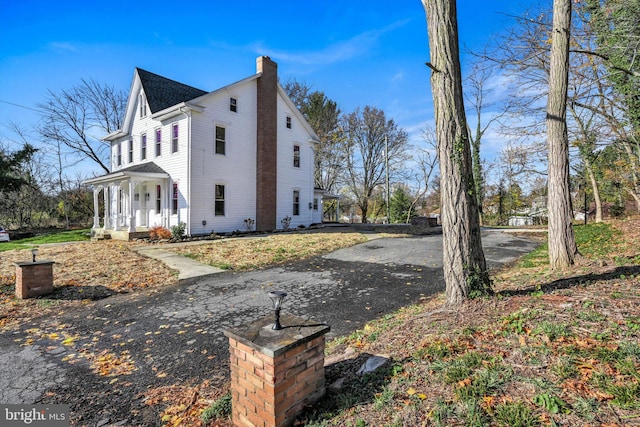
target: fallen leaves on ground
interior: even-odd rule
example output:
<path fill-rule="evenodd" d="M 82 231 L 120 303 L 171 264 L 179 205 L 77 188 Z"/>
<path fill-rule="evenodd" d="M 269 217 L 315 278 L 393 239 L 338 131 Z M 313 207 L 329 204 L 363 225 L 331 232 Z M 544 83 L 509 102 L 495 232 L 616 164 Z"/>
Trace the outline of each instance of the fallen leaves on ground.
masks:
<path fill-rule="evenodd" d="M 219 387 L 214 387 L 209 381 L 205 381 L 200 384 L 193 386 L 189 386 L 181 384 L 175 384 L 168 386 L 157 387 L 149 390 L 143 394 L 143 398 L 146 405 L 161 407 L 160 420 L 163 426 L 173 426 L 198 427 L 206 425 L 201 421 L 201 415 L 205 409 L 209 407 L 213 402 L 224 394 Z M 227 420 L 218 420 L 217 426 L 232 426 Z M 229 388 L 227 385 L 221 389 Z"/>
<path fill-rule="evenodd" d="M 313 233 L 278 234 L 265 237 L 219 240 L 203 245 L 178 247 L 171 250 L 177 253 L 194 258 L 209 265 L 237 270 L 245 270 L 265 267 L 302 259 L 312 256 L 330 252 L 342 248 L 365 242 L 367 238 L 359 233 L 341 233 L 315 232 Z"/>
<path fill-rule="evenodd" d="M 73 305 L 85 304 L 91 301 L 119 293 L 136 291 L 147 288 L 173 284 L 177 283 L 177 277 L 172 270 L 159 261 L 144 257 L 132 249 L 141 245 L 133 242 L 113 241 L 70 243 L 40 246 L 37 259 L 54 261 L 53 270 L 54 293 L 40 298 L 21 300 L 15 297 L 15 286 L 16 262 L 31 261 L 31 253 L 29 249 L 5 251 L 0 253 L 0 328 L 15 324 L 17 320 L 32 317 Z"/>

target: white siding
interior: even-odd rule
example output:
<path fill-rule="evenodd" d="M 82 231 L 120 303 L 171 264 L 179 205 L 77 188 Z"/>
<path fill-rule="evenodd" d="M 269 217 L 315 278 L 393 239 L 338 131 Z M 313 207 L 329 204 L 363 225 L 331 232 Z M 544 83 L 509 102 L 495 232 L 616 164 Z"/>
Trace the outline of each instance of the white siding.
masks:
<path fill-rule="evenodd" d="M 233 92 L 222 91 L 209 94 L 200 100 L 200 104 L 206 105 L 204 112 L 193 114 L 192 137 L 192 179 L 191 204 L 192 234 L 208 234 L 212 232 L 225 232 L 244 229 L 244 218 L 256 220 L 256 82 L 252 80 L 233 87 Z M 214 216 L 214 187 L 217 183 L 225 186 L 225 216 Z M 225 155 L 215 154 L 215 125 L 226 127 L 226 140 Z M 237 98 L 237 112 L 229 111 L 229 97 Z M 201 225 L 206 220 L 206 226 Z"/>
<path fill-rule="evenodd" d="M 139 81 L 134 81 L 131 98 L 134 105 L 128 109 L 128 129 L 122 129 L 127 135 L 111 143 L 111 166 L 113 171 L 152 161 L 170 175 L 170 180 L 135 182 L 134 194 L 140 195 L 134 202 L 136 224 L 151 227 L 157 225 L 170 227 L 181 222 L 188 223 L 186 233 L 196 235 L 244 230 L 244 219 L 256 220 L 256 173 L 257 79 L 246 79 L 235 84 L 200 97 L 195 102 L 204 109 L 200 112 L 192 110 L 187 113 L 178 112 L 172 117 L 160 121 L 152 118 L 149 109 L 146 117 L 140 117 L 139 99 L 140 89 Z M 314 154 L 310 136 L 288 103 L 278 94 L 278 114 L 277 197 L 276 226 L 282 229 L 282 218 L 292 216 L 291 227 L 306 226 L 318 221 L 318 212 L 312 209 L 314 198 Z M 225 186 L 225 216 L 215 216 L 214 187 L 217 183 Z M 226 149 L 224 155 L 215 154 L 215 125 L 226 127 Z M 178 183 L 179 196 L 178 215 L 171 215 L 173 183 Z M 177 153 L 172 153 L 172 126 L 177 123 L 179 127 L 179 147 Z M 293 190 L 300 192 L 300 215 L 293 216 Z M 158 127 L 162 131 L 161 154 L 156 157 L 155 132 Z M 300 167 L 293 167 L 293 145 L 300 145 Z M 156 187 L 162 185 L 161 212 L 156 212 Z M 147 135 L 146 160 L 141 158 L 141 137 Z M 237 112 L 230 111 L 229 104 L 230 97 L 237 99 Z M 122 161 L 120 166 L 116 165 L 117 147 L 121 143 Z M 133 141 L 133 164 L 128 161 L 129 141 Z M 291 117 L 291 129 L 286 126 L 286 117 Z M 114 193 L 112 209 L 116 209 Z M 318 204 L 321 219 L 322 205 Z M 149 193 L 149 199 L 145 200 L 145 193 Z"/>
<path fill-rule="evenodd" d="M 279 95 L 278 100 L 278 168 L 277 172 L 278 180 L 278 194 L 276 224 L 278 228 L 282 228 L 281 219 L 287 216 L 292 217 L 290 228 L 295 228 L 300 225 L 309 226 L 313 221 L 313 209 L 309 209 L 309 203 L 313 204 L 314 192 L 314 153 L 312 144 L 309 140 L 310 136 L 284 100 Z M 300 213 L 297 217 L 293 215 L 293 191 L 300 191 Z M 294 167 L 293 159 L 294 145 L 300 145 L 300 167 Z M 287 117 L 291 117 L 291 128 L 286 128 Z"/>

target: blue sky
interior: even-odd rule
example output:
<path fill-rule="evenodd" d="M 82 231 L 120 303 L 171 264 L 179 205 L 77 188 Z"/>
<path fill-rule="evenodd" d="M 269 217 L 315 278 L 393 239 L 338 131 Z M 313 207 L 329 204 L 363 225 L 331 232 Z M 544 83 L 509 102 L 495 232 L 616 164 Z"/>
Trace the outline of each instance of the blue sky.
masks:
<path fill-rule="evenodd" d="M 37 123 L 37 113 L 14 104 L 35 109 L 45 98 L 48 91 L 69 88 L 84 79 L 91 79 L 128 91 L 135 66 L 205 90 L 213 90 L 255 73 L 256 56 L 267 55 L 278 63 L 281 80 L 296 79 L 322 91 L 346 112 L 368 105 L 382 109 L 411 135 L 413 142 L 419 141 L 420 131 L 433 120 L 428 68 L 424 64 L 429 58 L 425 15 L 420 0 L 271 0 L 219 0 L 182 2 L 158 0 L 154 2 L 116 0 L 99 2 L 81 1 L 0 0 L 0 15 L 4 17 L 0 30 L 0 136 L 5 143 L 13 138 L 5 126 L 10 120 L 27 129 Z M 475 0 L 458 0 L 460 45 L 472 49 L 482 47 L 494 33 L 511 24 L 509 16 L 521 13 L 522 3 L 505 0 L 482 2 Z"/>

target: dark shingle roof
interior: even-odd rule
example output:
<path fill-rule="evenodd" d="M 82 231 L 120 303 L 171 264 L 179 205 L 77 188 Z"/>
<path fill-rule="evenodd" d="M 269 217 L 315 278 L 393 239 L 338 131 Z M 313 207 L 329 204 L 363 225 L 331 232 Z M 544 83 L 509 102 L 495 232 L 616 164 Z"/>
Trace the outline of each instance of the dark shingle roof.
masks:
<path fill-rule="evenodd" d="M 116 172 L 127 172 L 148 173 L 167 173 L 163 169 L 153 162 L 148 162 L 136 165 L 135 165 L 115 171 Z"/>
<path fill-rule="evenodd" d="M 142 85 L 151 113 L 155 113 L 177 104 L 188 101 L 208 93 L 208 92 L 174 81 L 142 69 L 136 68 L 141 81 Z"/>

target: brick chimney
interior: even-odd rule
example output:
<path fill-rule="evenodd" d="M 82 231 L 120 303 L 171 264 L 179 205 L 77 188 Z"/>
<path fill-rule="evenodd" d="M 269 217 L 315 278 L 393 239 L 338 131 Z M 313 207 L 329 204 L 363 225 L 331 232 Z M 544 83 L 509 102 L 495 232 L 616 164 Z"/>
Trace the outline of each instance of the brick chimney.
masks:
<path fill-rule="evenodd" d="M 256 215 L 256 231 L 262 231 L 276 230 L 277 190 L 277 92 L 278 85 L 277 64 L 265 55 L 256 59 L 257 73 L 261 74 L 257 81 L 257 170 Z"/>

